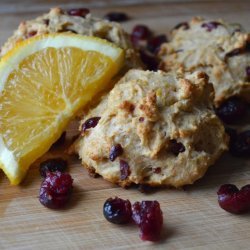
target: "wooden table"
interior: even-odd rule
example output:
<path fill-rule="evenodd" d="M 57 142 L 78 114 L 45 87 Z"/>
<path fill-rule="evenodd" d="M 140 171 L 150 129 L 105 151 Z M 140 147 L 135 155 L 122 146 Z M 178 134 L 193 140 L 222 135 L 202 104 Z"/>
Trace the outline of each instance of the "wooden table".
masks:
<path fill-rule="evenodd" d="M 37 197 L 41 179 L 38 172 L 38 162 L 32 166 L 24 182 L 19 186 L 10 186 L 5 176 L 0 172 L 0 249 L 124 249 L 219 249 L 250 249 L 250 214 L 239 216 L 231 215 L 218 207 L 216 191 L 221 184 L 228 183 L 234 183 L 240 186 L 250 184 L 250 162 L 225 155 L 215 166 L 211 167 L 205 177 L 183 190 L 175 190 L 163 189 L 148 195 L 141 193 L 135 189 L 124 190 L 105 181 L 100 178 L 96 179 L 89 177 L 76 158 L 67 158 L 70 162 L 70 172 L 74 179 L 75 187 L 70 207 L 61 211 L 54 211 L 47 209 L 40 204 Z M 211 18 L 223 18 L 229 21 L 241 23 L 249 30 L 250 22 L 249 16 L 250 10 L 249 1 L 218 1 L 214 0 L 164 1 L 135 0 L 127 1 L 116 0 L 100 1 L 87 0 L 85 6 L 90 8 L 95 15 L 102 16 L 109 11 L 125 11 L 132 19 L 124 24 L 125 29 L 130 31 L 134 24 L 147 24 L 157 33 L 166 33 L 177 23 L 190 19 L 194 14 Z M 111 196 L 118 196 L 129 199 L 133 202 L 139 200 L 154 199 L 160 202 L 164 215 L 164 229 L 162 241 L 156 244 L 141 241 L 138 236 L 138 229 L 134 225 L 118 226 L 108 223 L 102 215 L 102 207 L 105 200 Z M 0 43 L 2 44 L 22 20 L 29 19 L 48 11 L 51 6 L 60 6 L 64 8 L 81 7 L 83 1 L 53 1 L 33 1 L 29 0 L 23 1 L 1 0 L 0 5 Z M 64 148 L 50 152 L 44 157 L 60 155 Z M 72 125 L 68 131 L 69 138 L 76 132 Z"/>

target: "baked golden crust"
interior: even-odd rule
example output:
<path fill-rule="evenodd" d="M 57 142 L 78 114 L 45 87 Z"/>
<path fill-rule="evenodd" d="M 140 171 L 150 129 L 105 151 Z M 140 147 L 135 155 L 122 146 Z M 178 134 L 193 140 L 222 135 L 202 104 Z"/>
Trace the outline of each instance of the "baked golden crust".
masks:
<path fill-rule="evenodd" d="M 109 41 L 124 49 L 126 58 L 126 67 L 125 71 L 130 68 L 141 68 L 142 64 L 139 58 L 138 52 L 134 49 L 130 41 L 129 35 L 126 33 L 119 23 L 109 21 L 93 17 L 90 13 L 85 16 L 87 17 L 71 16 L 66 13 L 59 8 L 53 8 L 50 12 L 32 20 L 22 22 L 14 33 L 3 46 L 1 49 L 0 56 L 3 56 L 19 42 L 28 38 L 35 35 L 50 33 L 71 32 L 83 35 L 100 37 Z"/>
<path fill-rule="evenodd" d="M 191 183 L 203 176 L 209 166 L 213 164 L 227 148 L 227 138 L 223 126 L 213 111 L 212 103 L 213 97 L 213 87 L 208 81 L 207 75 L 198 71 L 192 74 L 174 73 L 154 72 L 138 70 L 130 70 L 115 86 L 111 92 L 107 95 L 97 107 L 84 116 L 82 123 L 91 117 L 101 117 L 96 127 L 86 130 L 76 144 L 75 148 L 81 159 L 84 167 L 101 175 L 106 179 L 122 186 L 127 186 L 133 183 L 140 184 L 146 184 L 154 186 L 167 185 L 178 187 Z M 113 161 L 109 159 L 111 148 L 119 143 L 122 147 L 124 152 Z M 175 154 L 171 149 L 173 142 L 181 143 L 185 147 L 185 151 Z M 129 167 L 127 176 L 122 176 L 120 160 L 125 161 Z"/>
<path fill-rule="evenodd" d="M 243 31 L 242 27 L 237 24 L 228 24 L 221 20 L 211 21 L 196 17 L 189 22 L 181 25 L 172 31 L 172 37 L 170 42 L 162 45 L 158 55 L 161 61 L 160 68 L 165 71 L 175 70 L 181 67 L 185 71 L 193 72 L 199 70 L 207 73 L 215 89 L 215 105 L 218 106 L 227 99 L 232 96 L 241 96 L 250 102 L 250 80 L 246 72 L 246 68 L 250 66 L 250 34 Z"/>

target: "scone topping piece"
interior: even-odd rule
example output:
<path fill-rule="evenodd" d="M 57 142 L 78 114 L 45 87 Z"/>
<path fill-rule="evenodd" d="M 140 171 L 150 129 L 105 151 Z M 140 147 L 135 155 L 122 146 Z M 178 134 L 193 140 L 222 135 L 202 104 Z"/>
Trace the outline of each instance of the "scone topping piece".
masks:
<path fill-rule="evenodd" d="M 99 38 L 63 33 L 65 34 L 52 34 L 36 36 L 19 43 L 16 47 L 1 58 L 0 67 L 0 166 L 8 177 L 12 184 L 19 184 L 25 175 L 30 165 L 38 158 L 45 153 L 60 136 L 65 129 L 69 122 L 76 114 L 82 108 L 99 92 L 109 87 L 111 78 L 118 72 L 123 65 L 124 57 L 124 51 L 111 43 Z"/>

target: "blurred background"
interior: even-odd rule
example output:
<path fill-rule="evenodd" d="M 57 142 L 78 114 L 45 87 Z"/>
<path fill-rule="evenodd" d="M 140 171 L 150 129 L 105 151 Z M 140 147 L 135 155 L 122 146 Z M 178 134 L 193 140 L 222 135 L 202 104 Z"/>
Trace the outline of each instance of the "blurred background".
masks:
<path fill-rule="evenodd" d="M 166 33 L 178 23 L 188 20 L 193 16 L 202 16 L 210 18 L 222 18 L 235 23 L 241 23 L 248 31 L 250 24 L 249 14 L 250 12 L 250 0 L 195 0 L 134 0 L 77 0 L 73 1 L 65 0 L 20 0 L 0 0 L 0 44 L 2 44 L 12 33 L 21 21 L 33 18 L 43 13 L 46 13 L 51 7 L 58 6 L 66 10 L 73 8 L 81 8 L 79 7 L 89 8 L 95 16 L 103 17 L 106 13 L 115 11 L 124 12 L 129 16 L 129 20 L 123 23 L 126 30 L 130 32 L 133 26 L 138 23 L 148 25 L 151 29 L 156 31 L 159 33 Z"/>

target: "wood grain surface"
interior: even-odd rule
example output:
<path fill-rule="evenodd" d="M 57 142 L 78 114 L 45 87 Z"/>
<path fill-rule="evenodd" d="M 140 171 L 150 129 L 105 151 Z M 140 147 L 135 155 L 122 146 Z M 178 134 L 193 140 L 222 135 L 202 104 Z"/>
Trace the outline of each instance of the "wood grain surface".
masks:
<path fill-rule="evenodd" d="M 87 172 L 80 166 L 79 160 L 75 157 L 70 157 L 63 153 L 67 145 L 49 152 L 40 160 L 60 155 L 68 159 L 70 165 L 69 169 L 74 179 L 75 188 L 70 206 L 60 212 L 47 209 L 40 204 L 37 197 L 41 179 L 38 172 L 39 161 L 33 164 L 24 182 L 19 186 L 10 186 L 8 181 L 1 171 L 0 176 L 0 249 L 141 249 L 250 249 L 250 214 L 238 216 L 229 214 L 218 207 L 216 191 L 221 184 L 230 183 L 242 186 L 250 183 L 250 161 L 234 158 L 225 154 L 216 165 L 210 168 L 204 178 L 183 190 L 161 189 L 149 194 L 142 194 L 134 188 L 126 190 L 111 184 L 100 178 L 95 179 L 88 176 Z M 127 31 L 131 31 L 134 24 L 142 23 L 148 25 L 157 33 L 167 33 L 176 24 L 197 15 L 212 18 L 223 18 L 229 21 L 243 24 L 248 31 L 250 24 L 249 14 L 250 10 L 249 1 L 218 1 L 214 0 L 164 1 L 135 0 L 121 1 L 112 0 L 86 1 L 54 1 L 28 1 L 0 0 L 0 44 L 3 44 L 22 20 L 29 19 L 48 11 L 52 6 L 59 6 L 66 8 L 85 6 L 89 7 L 94 14 L 101 17 L 109 11 L 124 11 L 132 18 L 123 25 Z M 102 207 L 105 200 L 111 196 L 118 196 L 129 199 L 133 202 L 139 200 L 159 200 L 164 214 L 164 227 L 162 241 L 155 244 L 148 242 L 144 242 L 139 239 L 137 226 L 132 225 L 118 226 L 108 223 L 102 215 Z M 76 133 L 76 122 L 69 127 L 67 135 L 69 144 L 72 136 Z"/>

